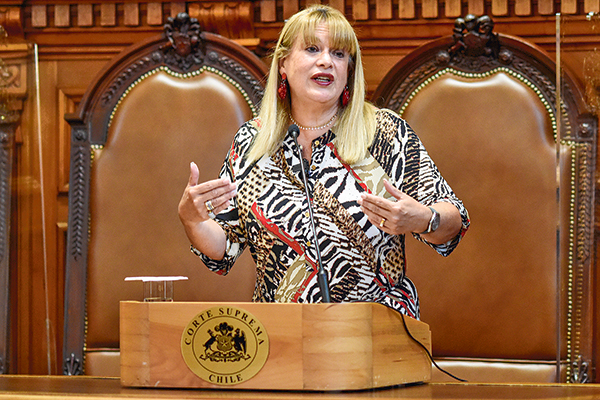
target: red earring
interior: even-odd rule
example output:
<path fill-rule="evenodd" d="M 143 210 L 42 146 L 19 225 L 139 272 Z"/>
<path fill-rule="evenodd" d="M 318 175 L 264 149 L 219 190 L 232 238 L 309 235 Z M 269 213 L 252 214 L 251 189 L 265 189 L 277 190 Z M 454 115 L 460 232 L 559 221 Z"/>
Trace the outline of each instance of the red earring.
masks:
<path fill-rule="evenodd" d="M 287 95 L 288 88 L 287 77 L 285 73 L 280 77 L 282 78 L 277 90 L 278 96 L 282 101 L 286 99 Z"/>
<path fill-rule="evenodd" d="M 342 93 L 342 103 L 343 107 L 346 107 L 348 104 L 350 99 L 350 95 L 348 86 L 346 85 Z"/>

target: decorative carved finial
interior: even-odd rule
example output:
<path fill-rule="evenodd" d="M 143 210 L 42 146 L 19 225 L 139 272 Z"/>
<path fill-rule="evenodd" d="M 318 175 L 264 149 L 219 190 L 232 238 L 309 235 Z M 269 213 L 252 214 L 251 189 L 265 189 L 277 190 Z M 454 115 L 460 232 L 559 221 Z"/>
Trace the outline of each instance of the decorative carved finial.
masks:
<path fill-rule="evenodd" d="M 582 356 L 580 354 L 572 364 L 573 370 L 572 375 L 570 378 L 570 383 L 585 383 L 589 382 L 589 374 L 588 376 L 589 368 L 589 363 L 583 360 Z"/>
<path fill-rule="evenodd" d="M 459 18 L 455 20 L 455 26 L 453 30 L 454 45 L 449 49 L 450 55 L 462 51 L 465 55 L 474 57 L 481 56 L 492 56 L 497 59 L 499 51 L 499 41 L 496 33 L 492 32 L 494 23 L 490 17 L 486 15 L 479 17 L 470 14 L 463 18 Z"/>
<path fill-rule="evenodd" d="M 201 34 L 200 24 L 196 18 L 190 18 L 187 13 L 179 13 L 175 18 L 169 17 L 164 27 L 164 31 L 165 35 L 168 40 L 167 44 L 161 48 L 165 54 L 165 61 L 169 64 L 176 65 L 183 70 L 188 70 L 193 64 L 201 64 L 203 60 L 201 45 L 202 41 L 200 36 Z"/>
<path fill-rule="evenodd" d="M 72 140 L 76 142 L 83 142 L 87 140 L 88 136 L 86 130 L 82 129 L 73 129 L 72 132 Z"/>
<path fill-rule="evenodd" d="M 83 365 L 80 359 L 76 357 L 74 353 L 71 353 L 70 357 L 68 357 L 64 360 L 63 367 L 63 374 L 68 376 L 83 375 Z"/>
<path fill-rule="evenodd" d="M 588 139 L 592 138 L 597 130 L 597 120 L 594 114 L 583 114 L 578 117 L 577 128 L 577 137 L 584 139 Z"/>

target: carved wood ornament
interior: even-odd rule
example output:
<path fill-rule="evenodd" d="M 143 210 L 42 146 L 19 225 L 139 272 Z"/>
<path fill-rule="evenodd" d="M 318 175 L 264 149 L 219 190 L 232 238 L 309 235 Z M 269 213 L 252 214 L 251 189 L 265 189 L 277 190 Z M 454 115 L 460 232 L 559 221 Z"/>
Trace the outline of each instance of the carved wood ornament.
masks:
<path fill-rule="evenodd" d="M 494 27 L 494 23 L 489 16 L 482 16 L 478 18 L 470 14 L 464 18 L 458 18 L 455 22 L 455 26 L 453 30 L 453 38 L 455 42 L 449 52 L 452 54 L 463 50 L 466 56 L 478 56 L 482 55 L 491 56 L 497 56 L 499 45 L 497 33 L 492 32 Z"/>
<path fill-rule="evenodd" d="M 165 54 L 165 62 L 170 65 L 176 65 L 182 70 L 187 71 L 192 65 L 201 64 L 203 61 L 203 52 L 201 46 L 202 42 L 200 38 L 200 24 L 196 18 L 190 18 L 188 14 L 184 13 L 179 13 L 176 18 L 169 17 L 164 27 L 164 32 L 168 42 L 160 48 Z"/>

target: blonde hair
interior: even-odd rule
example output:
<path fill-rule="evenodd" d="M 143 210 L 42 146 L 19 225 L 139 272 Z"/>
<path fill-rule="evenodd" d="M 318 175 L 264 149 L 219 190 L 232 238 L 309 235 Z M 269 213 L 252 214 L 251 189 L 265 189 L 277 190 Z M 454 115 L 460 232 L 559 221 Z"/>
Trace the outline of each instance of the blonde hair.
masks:
<path fill-rule="evenodd" d="M 350 92 L 350 99 L 347 106 L 341 109 L 333 129 L 336 134 L 335 145 L 339 155 L 346 163 L 353 164 L 366 156 L 375 133 L 375 108 L 365 101 L 365 83 L 359 44 L 354 30 L 342 13 L 332 7 L 317 4 L 295 14 L 286 23 L 283 28 L 273 54 L 269 75 L 259 114 L 259 130 L 247 157 L 250 162 L 256 161 L 266 154 L 271 155 L 277 150 L 284 138 L 290 123 L 289 115 L 291 111 L 290 96 L 282 101 L 277 95 L 277 89 L 281 81 L 279 70 L 280 61 L 289 55 L 296 40 L 303 40 L 304 44 L 316 43 L 316 29 L 321 24 L 325 24 L 328 29 L 330 47 L 344 50 L 349 53 L 348 78 L 347 84 Z"/>

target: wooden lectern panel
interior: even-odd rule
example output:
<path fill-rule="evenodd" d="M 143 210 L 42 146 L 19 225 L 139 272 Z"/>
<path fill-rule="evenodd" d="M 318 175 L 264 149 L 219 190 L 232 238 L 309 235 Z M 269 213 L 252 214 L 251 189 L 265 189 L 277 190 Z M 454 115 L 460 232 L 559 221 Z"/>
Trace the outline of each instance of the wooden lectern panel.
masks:
<path fill-rule="evenodd" d="M 378 303 L 359 303 L 307 304 L 171 302 L 128 302 L 121 302 L 121 381 L 123 386 L 194 388 L 295 390 L 357 390 L 419 382 L 428 382 L 431 377 L 431 363 L 424 349 L 406 334 L 401 314 Z M 268 337 L 268 355 L 261 368 L 252 376 L 246 378 L 243 374 L 197 373 L 188 366 L 189 354 L 193 354 L 196 361 L 211 356 L 216 357 L 213 366 L 233 365 L 227 351 L 234 355 L 233 347 L 240 336 L 240 329 L 220 330 L 216 314 L 228 315 L 233 313 L 251 315 L 246 320 L 253 328 L 244 334 L 244 352 L 240 349 L 239 355 L 246 355 L 246 344 L 250 347 L 253 333 L 259 332 L 257 343 L 263 343 Z M 405 316 L 406 325 L 413 336 L 431 352 L 431 335 L 427 324 Z M 185 343 L 199 340 L 203 345 L 190 352 Z"/>

